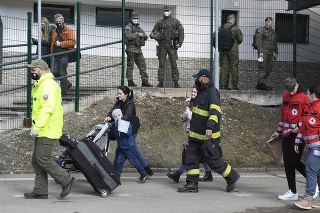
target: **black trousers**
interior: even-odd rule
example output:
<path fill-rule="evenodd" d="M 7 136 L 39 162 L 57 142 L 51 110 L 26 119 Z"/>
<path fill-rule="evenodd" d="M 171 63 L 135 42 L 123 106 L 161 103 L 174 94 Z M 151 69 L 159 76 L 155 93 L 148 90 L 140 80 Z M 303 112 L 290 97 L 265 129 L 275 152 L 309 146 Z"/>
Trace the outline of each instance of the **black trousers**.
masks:
<path fill-rule="evenodd" d="M 187 182 L 193 182 L 198 183 L 199 179 L 199 174 L 188 174 L 189 171 L 194 169 L 195 170 L 199 169 L 199 164 L 201 159 L 203 159 L 212 170 L 217 173 L 223 176 L 227 182 L 227 184 L 233 184 L 238 176 L 237 172 L 228 164 L 221 159 L 222 155 L 222 152 L 220 157 L 216 158 L 212 158 L 205 155 L 205 150 L 203 147 L 203 142 L 197 142 L 189 140 L 189 143 L 187 148 L 185 157 L 186 162 L 187 178 Z"/>
<path fill-rule="evenodd" d="M 282 142 L 282 146 L 283 158 L 286 176 L 288 184 L 289 189 L 294 193 L 296 193 L 296 178 L 295 169 L 301 173 L 305 178 L 306 176 L 306 168 L 305 164 L 301 162 L 301 159 L 305 145 L 304 143 L 300 144 L 299 147 L 299 153 L 296 153 L 294 150 L 295 139 L 297 134 L 292 133 L 287 137 L 283 137 Z"/>

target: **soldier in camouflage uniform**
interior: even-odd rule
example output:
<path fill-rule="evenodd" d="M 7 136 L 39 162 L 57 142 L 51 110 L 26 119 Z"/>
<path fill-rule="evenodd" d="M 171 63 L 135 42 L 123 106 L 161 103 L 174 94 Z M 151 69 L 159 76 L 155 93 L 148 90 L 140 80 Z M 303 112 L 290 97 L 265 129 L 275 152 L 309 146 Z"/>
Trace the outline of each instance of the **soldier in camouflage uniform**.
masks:
<path fill-rule="evenodd" d="M 126 49 L 127 59 L 127 64 L 126 77 L 128 81 L 128 86 L 137 86 L 133 81 L 133 70 L 134 64 L 135 62 L 140 72 L 141 77 L 142 81 L 142 87 L 151 87 L 154 85 L 149 84 L 148 80 L 148 76 L 146 72 L 146 66 L 145 59 L 142 52 L 141 47 L 145 45 L 145 42 L 148 38 L 144 31 L 139 25 L 139 14 L 136 12 L 132 12 L 130 22 L 125 28 Z"/>
<path fill-rule="evenodd" d="M 272 61 L 277 59 L 278 53 L 277 36 L 275 30 L 272 29 L 272 17 L 267 17 L 265 20 L 265 26 L 258 29 L 256 33 L 256 43 L 258 51 L 258 54 L 259 58 L 263 58 L 263 62 L 259 62 L 259 80 L 255 88 L 261 90 L 271 90 L 272 88 L 266 85 L 265 82 L 267 78 L 270 74 L 272 70 L 273 63 L 274 62 Z"/>
<path fill-rule="evenodd" d="M 238 70 L 239 60 L 239 56 L 238 45 L 242 43 L 243 39 L 243 35 L 241 31 L 237 26 L 233 26 L 231 29 L 231 33 L 232 33 L 234 39 L 234 43 L 232 47 L 229 52 L 220 52 L 219 58 L 220 68 L 221 66 L 220 73 L 220 88 L 223 89 L 228 89 L 230 74 L 231 72 L 232 82 L 232 89 L 235 90 L 239 90 L 238 85 L 239 79 Z M 230 14 L 227 18 L 227 23 L 226 23 L 222 26 L 227 29 L 228 28 L 235 24 L 236 18 L 234 14 Z M 215 35 L 214 33 L 213 40 L 214 45 L 215 43 Z"/>
<path fill-rule="evenodd" d="M 184 29 L 180 21 L 176 19 L 171 16 L 171 6 L 164 6 L 164 18 L 158 21 L 155 25 L 150 36 L 151 39 L 155 39 L 158 42 L 159 46 L 157 46 L 157 54 L 159 62 L 158 78 L 159 84 L 156 86 L 162 88 L 163 86 L 165 71 L 165 67 L 166 57 L 168 54 L 170 62 L 172 71 L 172 78 L 174 82 L 174 87 L 179 89 L 179 72 L 176 61 L 178 59 L 177 50 L 182 46 L 184 39 Z"/>

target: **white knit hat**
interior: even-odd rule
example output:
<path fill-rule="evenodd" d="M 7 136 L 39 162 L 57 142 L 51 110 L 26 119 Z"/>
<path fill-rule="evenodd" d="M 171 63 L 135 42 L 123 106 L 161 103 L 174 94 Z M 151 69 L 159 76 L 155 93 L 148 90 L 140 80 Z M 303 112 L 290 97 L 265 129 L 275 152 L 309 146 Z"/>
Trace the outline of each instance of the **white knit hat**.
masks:
<path fill-rule="evenodd" d="M 121 115 L 122 118 L 123 115 L 121 109 L 114 109 L 112 112 L 112 118 L 113 118 L 117 115 Z"/>

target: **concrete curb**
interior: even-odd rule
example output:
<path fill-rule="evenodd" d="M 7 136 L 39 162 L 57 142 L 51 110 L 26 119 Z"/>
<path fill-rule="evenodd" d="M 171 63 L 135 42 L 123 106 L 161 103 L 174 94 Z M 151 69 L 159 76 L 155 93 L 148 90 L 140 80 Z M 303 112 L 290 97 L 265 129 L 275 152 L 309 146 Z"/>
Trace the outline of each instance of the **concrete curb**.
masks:
<path fill-rule="evenodd" d="M 248 167 L 244 168 L 233 168 L 238 172 L 262 172 L 279 171 L 283 171 L 284 169 L 284 167 Z M 7 171 L 2 170 L 1 169 L 0 174 L 32 174 L 35 172 L 32 170 L 25 170 L 15 169 L 17 170 Z M 154 171 L 152 172 L 160 172 L 164 173 L 167 172 L 176 171 L 179 169 L 177 168 L 150 168 Z M 123 172 L 128 173 L 133 173 L 137 172 L 135 168 L 125 168 L 124 167 Z M 204 170 L 205 169 L 201 168 L 201 172 L 204 172 Z"/>

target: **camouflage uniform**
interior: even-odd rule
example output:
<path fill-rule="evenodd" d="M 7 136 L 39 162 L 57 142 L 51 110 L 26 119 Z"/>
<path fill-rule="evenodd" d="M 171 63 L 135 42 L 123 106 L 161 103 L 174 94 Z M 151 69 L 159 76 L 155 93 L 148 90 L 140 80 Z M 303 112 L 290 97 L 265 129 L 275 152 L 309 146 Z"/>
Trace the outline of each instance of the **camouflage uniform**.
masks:
<path fill-rule="evenodd" d="M 158 77 L 159 84 L 163 84 L 164 81 L 166 57 L 168 53 L 172 71 L 172 78 L 176 86 L 179 80 L 179 72 L 176 61 L 178 58 L 177 52 L 177 48 L 172 47 L 172 42 L 176 44 L 182 45 L 184 40 L 184 29 L 180 21 L 176 19 L 171 16 L 162 19 L 157 22 L 154 27 L 151 34 L 155 35 L 154 39 L 158 41 L 159 46 L 157 46 L 157 54 L 159 62 Z"/>
<path fill-rule="evenodd" d="M 266 27 L 262 27 L 257 30 L 256 37 L 256 43 L 258 51 L 258 55 L 263 52 L 263 62 L 259 62 L 259 79 L 258 84 L 262 84 L 265 85 L 265 82 L 267 78 L 270 74 L 272 70 L 274 53 L 278 55 L 278 51 L 277 38 L 276 32 L 272 28 Z"/>
<path fill-rule="evenodd" d="M 148 38 L 143 29 L 137 24 L 129 23 L 125 28 L 126 49 L 127 59 L 127 64 L 126 77 L 128 81 L 129 86 L 136 86 L 133 81 L 133 72 L 134 64 L 135 62 L 140 72 L 141 77 L 142 81 L 142 86 L 153 86 L 148 83 L 148 76 L 146 72 L 146 66 L 145 59 L 142 52 L 141 47 L 145 45 L 145 42 Z M 136 18 L 137 20 L 139 16 L 139 14 L 135 12 L 134 12 L 132 14 L 132 19 Z M 138 33 L 143 33 L 145 37 L 140 37 Z"/>
<path fill-rule="evenodd" d="M 231 32 L 235 41 L 234 45 L 232 47 L 229 52 L 220 52 L 219 57 L 219 61 L 221 69 L 220 70 L 220 78 L 219 82 L 220 84 L 220 88 L 224 88 L 224 89 L 228 88 L 230 75 L 231 73 L 232 79 L 232 84 L 234 89 L 236 89 L 239 81 L 238 69 L 239 61 L 239 56 L 238 45 L 242 43 L 243 39 L 243 35 L 240 29 L 236 26 L 234 26 L 231 30 Z M 228 22 L 223 25 L 224 28 L 228 28 L 233 24 L 229 22 Z M 214 33 L 213 40 L 214 45 L 215 43 L 215 35 Z"/>

